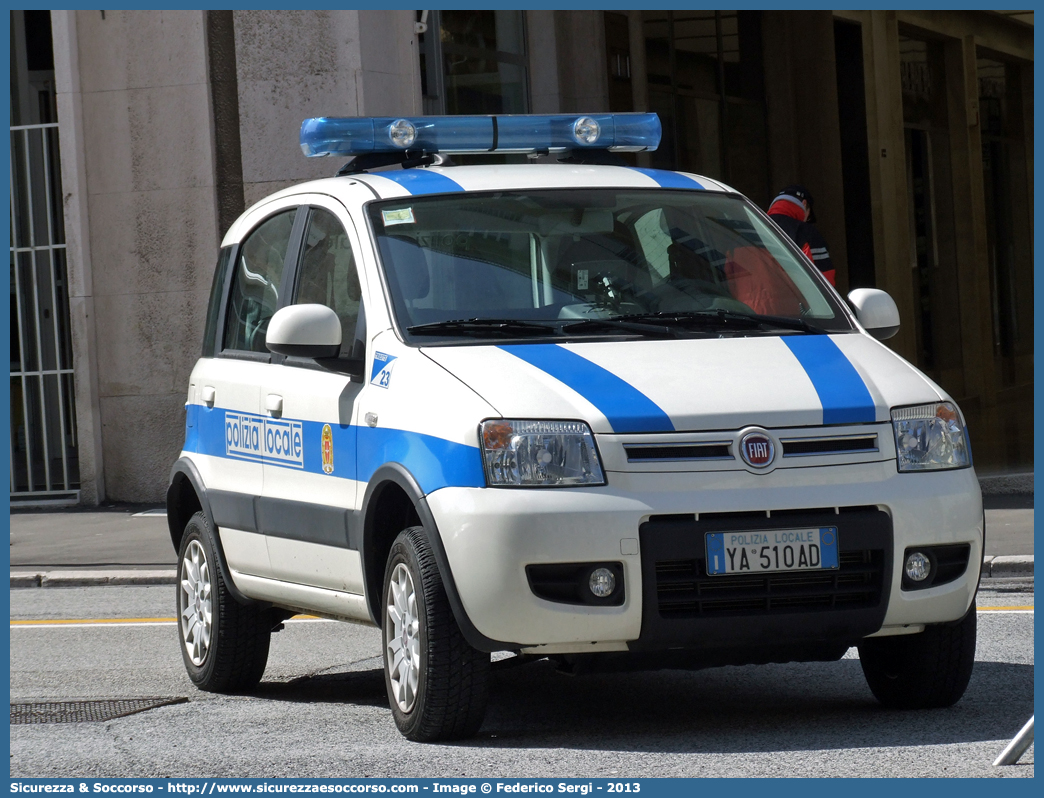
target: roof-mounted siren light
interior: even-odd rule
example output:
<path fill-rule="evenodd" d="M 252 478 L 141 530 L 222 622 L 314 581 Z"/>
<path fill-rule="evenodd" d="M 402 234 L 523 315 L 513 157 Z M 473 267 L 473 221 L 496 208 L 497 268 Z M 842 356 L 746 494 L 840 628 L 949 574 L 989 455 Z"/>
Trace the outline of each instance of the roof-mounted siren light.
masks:
<path fill-rule="evenodd" d="M 348 156 L 384 152 L 446 153 L 525 153 L 593 149 L 621 152 L 652 151 L 659 146 L 662 126 L 656 113 L 625 113 L 618 114 L 465 116 L 320 118 L 306 119 L 302 124 L 300 138 L 301 149 L 307 157 Z"/>

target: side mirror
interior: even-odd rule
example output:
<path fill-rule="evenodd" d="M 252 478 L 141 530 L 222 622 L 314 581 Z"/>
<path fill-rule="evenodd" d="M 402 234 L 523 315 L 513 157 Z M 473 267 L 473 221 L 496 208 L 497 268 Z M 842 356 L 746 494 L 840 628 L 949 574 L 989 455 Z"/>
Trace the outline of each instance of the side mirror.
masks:
<path fill-rule="evenodd" d="M 307 358 L 336 358 L 341 346 L 341 323 L 335 312 L 329 307 L 318 304 L 289 305 L 277 311 L 270 320 L 266 337 L 266 345 L 272 353 Z"/>
<path fill-rule="evenodd" d="M 860 288 L 852 291 L 848 296 L 848 300 L 855 313 L 857 320 L 875 339 L 882 340 L 888 339 L 896 334 L 900 325 L 900 319 L 898 309 L 894 301 L 888 293 L 878 289 Z"/>

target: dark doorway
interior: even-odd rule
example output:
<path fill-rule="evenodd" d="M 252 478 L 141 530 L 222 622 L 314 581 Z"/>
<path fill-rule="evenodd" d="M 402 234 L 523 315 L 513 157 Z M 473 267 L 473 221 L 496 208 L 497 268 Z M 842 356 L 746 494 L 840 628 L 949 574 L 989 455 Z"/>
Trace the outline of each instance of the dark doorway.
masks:
<path fill-rule="evenodd" d="M 876 287 L 870 185 L 862 39 L 862 25 L 835 19 L 834 33 L 841 143 L 843 191 L 844 200 L 849 288 Z"/>

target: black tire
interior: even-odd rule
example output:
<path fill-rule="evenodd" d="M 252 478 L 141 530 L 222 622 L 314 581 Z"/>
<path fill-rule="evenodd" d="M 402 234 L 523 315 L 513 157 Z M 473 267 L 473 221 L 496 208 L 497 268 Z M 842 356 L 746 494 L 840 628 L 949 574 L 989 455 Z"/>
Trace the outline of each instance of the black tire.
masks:
<path fill-rule="evenodd" d="M 390 706 L 398 729 L 409 740 L 421 742 L 461 739 L 473 736 L 482 724 L 488 699 L 490 656 L 471 647 L 464 638 L 450 608 L 441 576 L 425 531 L 422 527 L 411 527 L 400 533 L 390 551 L 385 573 L 381 609 L 382 643 L 386 687 Z M 410 615 L 417 623 L 399 623 L 401 633 L 395 636 L 396 623 L 389 608 L 394 603 L 393 578 L 401 591 L 403 574 L 408 574 L 415 601 Z M 395 652 L 389 652 L 389 636 L 411 653 L 404 664 Z M 403 693 L 398 686 L 410 683 L 410 678 L 399 678 L 412 671 L 416 676 L 416 688 Z"/>
<path fill-rule="evenodd" d="M 922 709 L 950 707 L 962 697 L 969 683 L 974 663 L 976 639 L 976 609 L 974 604 L 964 618 L 955 624 L 929 626 L 920 634 L 865 639 L 858 647 L 861 666 L 870 689 L 879 702 L 886 707 L 896 709 Z"/>
<path fill-rule="evenodd" d="M 201 690 L 220 693 L 248 692 L 260 682 L 267 663 L 273 621 L 271 610 L 261 605 L 241 605 L 228 592 L 217 563 L 215 536 L 203 512 L 197 512 L 188 522 L 179 548 L 177 596 L 178 632 L 184 662 L 189 678 Z M 206 567 L 206 579 L 195 578 L 196 584 L 209 582 L 210 613 L 211 619 L 209 640 L 198 624 L 190 625 L 195 603 L 193 596 L 200 595 L 200 609 L 205 610 L 205 591 L 192 590 L 192 565 L 201 573 L 203 563 Z M 200 646 L 192 645 L 198 639 Z"/>

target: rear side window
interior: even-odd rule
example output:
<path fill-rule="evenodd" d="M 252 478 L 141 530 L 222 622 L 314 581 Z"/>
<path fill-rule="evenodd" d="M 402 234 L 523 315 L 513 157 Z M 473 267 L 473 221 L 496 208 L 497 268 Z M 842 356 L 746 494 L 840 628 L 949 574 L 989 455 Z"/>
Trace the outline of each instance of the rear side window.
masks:
<path fill-rule="evenodd" d="M 221 250 L 218 263 L 214 275 L 207 312 L 203 342 L 202 357 L 213 357 L 216 352 L 216 336 L 217 322 L 220 314 L 221 300 L 231 257 L 232 247 L 227 247 Z"/>
<path fill-rule="evenodd" d="M 325 305 L 334 310 L 341 322 L 342 334 L 340 357 L 351 357 L 359 314 L 361 292 L 354 255 L 348 238 L 339 220 L 330 212 L 317 208 L 312 208 L 301 249 L 297 294 L 295 304 L 315 303 Z"/>
<path fill-rule="evenodd" d="M 233 273 L 224 334 L 223 349 L 267 353 L 265 338 L 269 321 L 278 308 L 280 287 L 296 211 L 292 209 L 270 217 L 254 230 L 240 246 Z"/>

